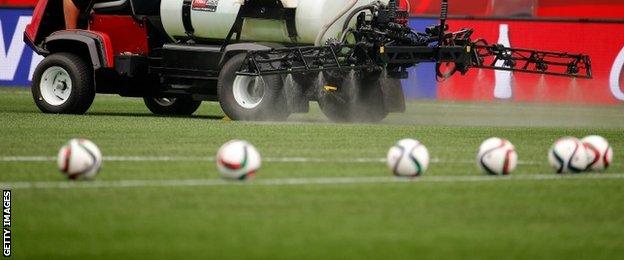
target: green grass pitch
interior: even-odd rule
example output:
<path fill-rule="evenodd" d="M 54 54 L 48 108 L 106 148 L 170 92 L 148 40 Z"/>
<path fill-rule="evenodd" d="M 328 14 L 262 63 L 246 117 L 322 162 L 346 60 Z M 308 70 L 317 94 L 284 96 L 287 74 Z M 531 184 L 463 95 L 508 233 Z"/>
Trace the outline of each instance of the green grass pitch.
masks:
<path fill-rule="evenodd" d="M 409 102 L 408 113 L 393 115 L 379 125 L 344 125 L 328 123 L 315 107 L 310 114 L 294 116 L 286 123 L 248 123 L 223 120 L 218 104 L 205 103 L 195 117 L 186 118 L 157 117 L 150 114 L 140 100 L 100 95 L 86 116 L 45 115 L 37 111 L 28 90 L 0 89 L 0 187 L 13 187 L 13 257 L 20 259 L 51 258 L 74 259 L 119 258 L 155 259 L 190 258 L 227 259 L 615 259 L 624 255 L 624 177 L 624 118 L 624 106 L 604 107 L 502 103 L 458 103 L 423 101 Z M 546 151 L 557 138 L 570 135 L 580 137 L 597 133 L 609 139 L 615 151 L 614 164 L 607 173 L 555 179 L 546 159 Z M 73 137 L 89 138 L 99 145 L 105 157 L 103 169 L 96 181 L 82 184 L 69 183 L 57 170 L 54 158 L 61 145 Z M 220 145 L 231 139 L 246 139 L 254 144 L 266 160 L 255 181 L 243 184 L 221 182 L 212 159 Z M 433 161 L 427 174 L 417 181 L 395 182 L 382 160 L 389 147 L 404 137 L 418 138 L 429 148 Z M 516 145 L 521 162 L 512 179 L 483 176 L 476 167 L 475 158 L 478 145 L 490 136 L 506 137 Z"/>

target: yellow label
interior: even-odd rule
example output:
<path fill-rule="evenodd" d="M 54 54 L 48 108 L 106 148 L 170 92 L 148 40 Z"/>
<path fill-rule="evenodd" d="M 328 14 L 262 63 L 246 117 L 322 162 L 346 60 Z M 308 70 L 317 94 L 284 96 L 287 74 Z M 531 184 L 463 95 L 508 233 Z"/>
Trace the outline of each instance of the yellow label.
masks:
<path fill-rule="evenodd" d="M 338 90 L 338 88 L 333 86 L 324 86 L 324 90 L 328 92 L 333 92 Z"/>

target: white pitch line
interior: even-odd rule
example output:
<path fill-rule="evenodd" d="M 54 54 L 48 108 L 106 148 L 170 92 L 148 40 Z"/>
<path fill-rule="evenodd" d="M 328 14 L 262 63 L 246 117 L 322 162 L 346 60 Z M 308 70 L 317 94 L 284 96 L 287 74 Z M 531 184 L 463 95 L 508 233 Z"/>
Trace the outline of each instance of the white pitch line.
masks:
<path fill-rule="evenodd" d="M 44 162 L 55 161 L 56 159 L 55 157 L 39 156 L 8 156 L 6 157 L 0 157 L 0 161 L 5 162 Z"/>
<path fill-rule="evenodd" d="M 0 183 L 1 189 L 83 189 L 106 188 L 133 188 L 156 187 L 196 187 L 225 186 L 280 186 L 303 185 L 334 185 L 367 184 L 408 183 L 454 183 L 477 182 L 497 182 L 520 181 L 546 181 L 569 180 L 605 180 L 624 179 L 624 174 L 621 173 L 617 174 L 594 174 L 572 175 L 521 175 L 500 177 L 494 176 L 425 176 L 413 179 L 404 179 L 392 177 L 345 177 L 323 178 L 289 178 L 259 179 L 247 182 L 237 182 L 218 179 L 163 180 L 131 180 L 109 181 L 77 182 L 64 181 L 54 182 L 10 182 Z"/>
<path fill-rule="evenodd" d="M 335 158 L 322 158 L 300 157 L 268 157 L 262 159 L 263 162 L 274 163 L 386 163 L 386 158 L 347 158 L 343 159 Z M 204 161 L 209 162 L 215 162 L 215 157 L 171 156 L 104 156 L 104 162 L 173 162 L 177 161 L 194 162 L 200 162 Z M 4 157 L 0 157 L 0 162 L 53 162 L 57 160 L 57 157 L 41 156 L 6 156 Z M 433 158 L 429 163 L 438 164 L 476 164 L 476 162 L 471 160 L 449 160 L 437 158 Z M 541 165 L 543 163 L 527 161 L 519 161 L 518 165 Z"/>

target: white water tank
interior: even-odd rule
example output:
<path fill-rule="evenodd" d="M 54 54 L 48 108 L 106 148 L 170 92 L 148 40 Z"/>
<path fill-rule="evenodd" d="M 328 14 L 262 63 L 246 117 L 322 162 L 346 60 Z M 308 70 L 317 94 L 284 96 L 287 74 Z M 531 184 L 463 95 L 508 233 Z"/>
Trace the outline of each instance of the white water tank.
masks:
<path fill-rule="evenodd" d="M 191 11 L 191 21 L 194 31 L 194 36 L 205 39 L 224 40 L 234 23 L 241 5 L 242 0 L 193 0 Z M 296 43 L 305 44 L 313 44 L 322 27 L 344 9 L 350 1 L 346 0 L 281 0 L 285 7 L 296 7 L 296 27 L 298 35 Z M 285 21 L 247 18 L 244 23 L 241 37 L 242 41 L 260 41 L 289 43 L 294 42 L 289 37 Z M 172 38 L 187 36 L 183 21 L 183 0 L 161 0 L 161 17 L 163 25 L 168 35 Z M 341 32 L 345 18 L 344 16 L 328 30 L 323 40 L 331 38 L 337 38 Z M 376 0 L 359 0 L 354 8 L 372 3 Z M 388 0 L 381 0 L 386 4 Z"/>

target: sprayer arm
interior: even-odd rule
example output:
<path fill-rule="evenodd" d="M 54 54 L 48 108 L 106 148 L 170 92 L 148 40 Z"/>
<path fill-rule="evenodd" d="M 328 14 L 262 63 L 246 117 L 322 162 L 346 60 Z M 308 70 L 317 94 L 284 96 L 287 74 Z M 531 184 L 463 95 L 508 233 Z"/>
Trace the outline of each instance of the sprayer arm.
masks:
<path fill-rule="evenodd" d="M 487 45 L 482 39 L 472 44 L 473 52 L 473 61 L 470 67 L 489 69 L 541 74 L 592 79 L 592 74 L 591 61 L 589 56 L 581 54 L 573 54 L 562 52 L 555 52 L 534 50 L 530 49 L 510 48 L 498 44 L 492 45 Z"/>

